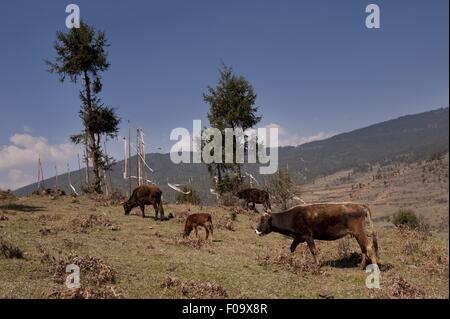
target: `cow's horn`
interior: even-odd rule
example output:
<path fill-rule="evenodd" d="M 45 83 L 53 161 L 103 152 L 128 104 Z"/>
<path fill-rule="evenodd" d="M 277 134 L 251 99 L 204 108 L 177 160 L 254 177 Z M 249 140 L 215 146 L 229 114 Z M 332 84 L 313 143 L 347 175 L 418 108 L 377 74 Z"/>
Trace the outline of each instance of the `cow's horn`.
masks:
<path fill-rule="evenodd" d="M 255 231 L 257 235 L 261 235 L 263 233 L 261 232 L 256 229 L 255 230 Z"/>

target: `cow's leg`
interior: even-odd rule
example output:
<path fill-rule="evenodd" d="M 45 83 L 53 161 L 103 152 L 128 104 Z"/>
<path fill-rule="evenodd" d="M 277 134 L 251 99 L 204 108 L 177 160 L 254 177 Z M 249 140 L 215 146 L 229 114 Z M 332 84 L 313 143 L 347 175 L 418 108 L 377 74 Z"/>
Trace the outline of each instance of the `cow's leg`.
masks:
<path fill-rule="evenodd" d="M 142 213 L 142 217 L 145 218 L 145 206 L 146 205 L 142 204 L 140 206 L 139 204 Z"/>
<path fill-rule="evenodd" d="M 155 202 L 152 204 L 155 211 L 155 220 L 158 220 L 158 216 L 159 208 L 157 203 Z"/>
<path fill-rule="evenodd" d="M 317 257 L 317 250 L 315 245 L 314 240 L 313 238 L 310 238 L 305 241 L 307 242 L 310 252 L 312 253 L 314 260 L 318 267 L 320 264 Z"/>
<path fill-rule="evenodd" d="M 164 210 L 162 201 L 160 201 L 158 205 L 160 218 L 162 220 L 164 220 Z"/>
<path fill-rule="evenodd" d="M 209 227 L 208 226 L 210 225 L 206 224 L 204 226 L 206 234 L 206 236 L 205 240 L 208 240 L 209 236 Z"/>
<path fill-rule="evenodd" d="M 291 254 L 292 253 L 294 253 L 297 247 L 302 241 L 299 239 L 295 238 L 292 243 L 290 247 Z"/>
<path fill-rule="evenodd" d="M 194 232 L 197 239 L 198 239 L 198 232 L 197 225 L 193 225 Z"/>
<path fill-rule="evenodd" d="M 374 247 L 373 246 L 372 241 L 369 241 L 367 248 L 368 255 L 370 259 L 372 264 L 377 265 L 378 265 L 376 252 Z"/>
<path fill-rule="evenodd" d="M 186 227 L 185 229 L 184 236 L 182 237 L 188 238 L 190 235 L 192 231 L 192 227 L 189 227 L 186 231 Z"/>
<path fill-rule="evenodd" d="M 359 266 L 360 269 L 364 269 L 366 265 L 367 257 L 368 255 L 371 260 L 372 264 L 377 264 L 376 258 L 375 254 L 373 250 L 372 244 L 368 239 L 364 232 L 360 232 L 360 233 L 354 235 L 360 247 L 362 253 L 362 257 L 361 262 Z"/>
<path fill-rule="evenodd" d="M 213 242 L 213 225 L 212 223 L 208 223 L 208 226 L 210 234 L 210 241 Z"/>

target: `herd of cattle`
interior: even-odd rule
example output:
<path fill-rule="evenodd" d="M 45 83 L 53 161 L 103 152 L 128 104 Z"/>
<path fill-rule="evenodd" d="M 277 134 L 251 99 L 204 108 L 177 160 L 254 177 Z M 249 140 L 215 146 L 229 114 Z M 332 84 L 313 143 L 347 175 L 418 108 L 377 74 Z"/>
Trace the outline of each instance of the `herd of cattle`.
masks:
<path fill-rule="evenodd" d="M 321 203 L 300 205 L 279 213 L 271 213 L 270 196 L 266 191 L 253 188 L 249 188 L 236 193 L 237 197 L 246 201 L 246 205 L 252 204 L 254 210 L 256 204 L 262 204 L 266 211 L 261 217 L 258 225 L 255 230 L 256 234 L 260 236 L 275 232 L 285 235 L 293 239 L 290 249 L 292 254 L 300 243 L 306 242 L 315 262 L 319 265 L 314 240 L 324 240 L 328 241 L 340 239 L 348 235 L 354 236 L 360 247 L 362 252 L 361 270 L 365 267 L 368 258 L 372 264 L 377 264 L 378 250 L 378 241 L 373 226 L 371 212 L 366 205 L 351 203 Z M 128 200 L 123 205 L 126 216 L 137 206 L 141 209 L 142 217 L 145 217 L 145 205 L 152 205 L 156 214 L 155 218 L 165 220 L 162 199 L 162 191 L 158 186 L 150 185 L 144 185 L 136 188 Z M 186 219 L 183 236 L 188 237 L 192 231 L 198 236 L 197 226 L 203 226 L 206 230 L 206 238 L 212 241 L 213 231 L 212 217 L 209 213 L 190 214 Z M 364 228 L 366 217 L 370 225 L 370 237 L 367 236 Z"/>

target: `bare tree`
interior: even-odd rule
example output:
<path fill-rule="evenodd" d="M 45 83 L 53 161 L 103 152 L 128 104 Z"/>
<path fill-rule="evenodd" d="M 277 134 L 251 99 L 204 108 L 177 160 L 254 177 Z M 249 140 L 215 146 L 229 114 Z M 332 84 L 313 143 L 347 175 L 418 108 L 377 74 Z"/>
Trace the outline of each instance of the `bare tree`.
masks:
<path fill-rule="evenodd" d="M 294 197 L 293 188 L 294 188 L 294 184 L 291 178 L 287 169 L 280 169 L 274 174 L 270 177 L 266 187 L 272 198 L 272 203 L 277 204 L 275 205 L 280 205 L 282 210 L 288 209 L 288 205 L 290 200 Z"/>

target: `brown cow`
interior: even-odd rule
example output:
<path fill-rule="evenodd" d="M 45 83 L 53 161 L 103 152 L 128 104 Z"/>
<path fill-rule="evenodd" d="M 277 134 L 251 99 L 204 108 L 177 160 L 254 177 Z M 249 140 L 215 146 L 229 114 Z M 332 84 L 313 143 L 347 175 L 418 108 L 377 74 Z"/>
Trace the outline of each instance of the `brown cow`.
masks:
<path fill-rule="evenodd" d="M 307 243 L 316 263 L 319 265 L 314 239 L 321 240 L 336 240 L 349 235 L 353 236 L 357 240 L 362 252 L 362 260 L 360 266 L 363 269 L 366 263 L 366 256 L 370 259 L 372 264 L 377 264 L 378 245 L 371 218 L 371 211 L 367 206 L 358 204 L 348 203 L 325 203 L 321 204 L 302 205 L 294 207 L 284 212 L 273 214 L 264 214 L 261 218 L 260 223 L 255 231 L 259 235 L 265 235 L 273 231 L 290 237 L 294 239 L 290 247 L 292 254 L 298 245 L 303 242 Z M 370 224 L 372 241 L 368 239 L 364 229 L 364 224 L 366 215 Z"/>
<path fill-rule="evenodd" d="M 198 232 L 197 228 L 198 226 L 202 226 L 205 228 L 206 232 L 206 239 L 207 241 L 210 234 L 210 239 L 212 243 L 213 233 L 213 229 L 212 218 L 210 214 L 206 213 L 195 213 L 197 214 L 192 214 L 187 217 L 185 224 L 184 230 L 183 237 L 188 237 L 192 231 L 193 230 L 194 230 L 195 236 L 198 237 Z"/>
<path fill-rule="evenodd" d="M 158 212 L 161 220 L 164 220 L 164 211 L 162 203 L 162 192 L 158 186 L 152 185 L 141 185 L 136 188 L 133 192 L 128 201 L 123 204 L 125 215 L 128 215 L 134 207 L 140 207 L 142 213 L 142 217 L 145 218 L 145 205 L 153 205 L 155 212 L 155 219 L 158 220 Z"/>
<path fill-rule="evenodd" d="M 245 199 L 247 208 L 250 203 L 252 203 L 252 209 L 256 211 L 256 207 L 255 204 L 263 204 L 266 211 L 270 211 L 271 207 L 269 193 L 263 190 L 258 189 L 254 188 L 249 188 L 240 191 L 235 194 L 239 199 Z"/>

